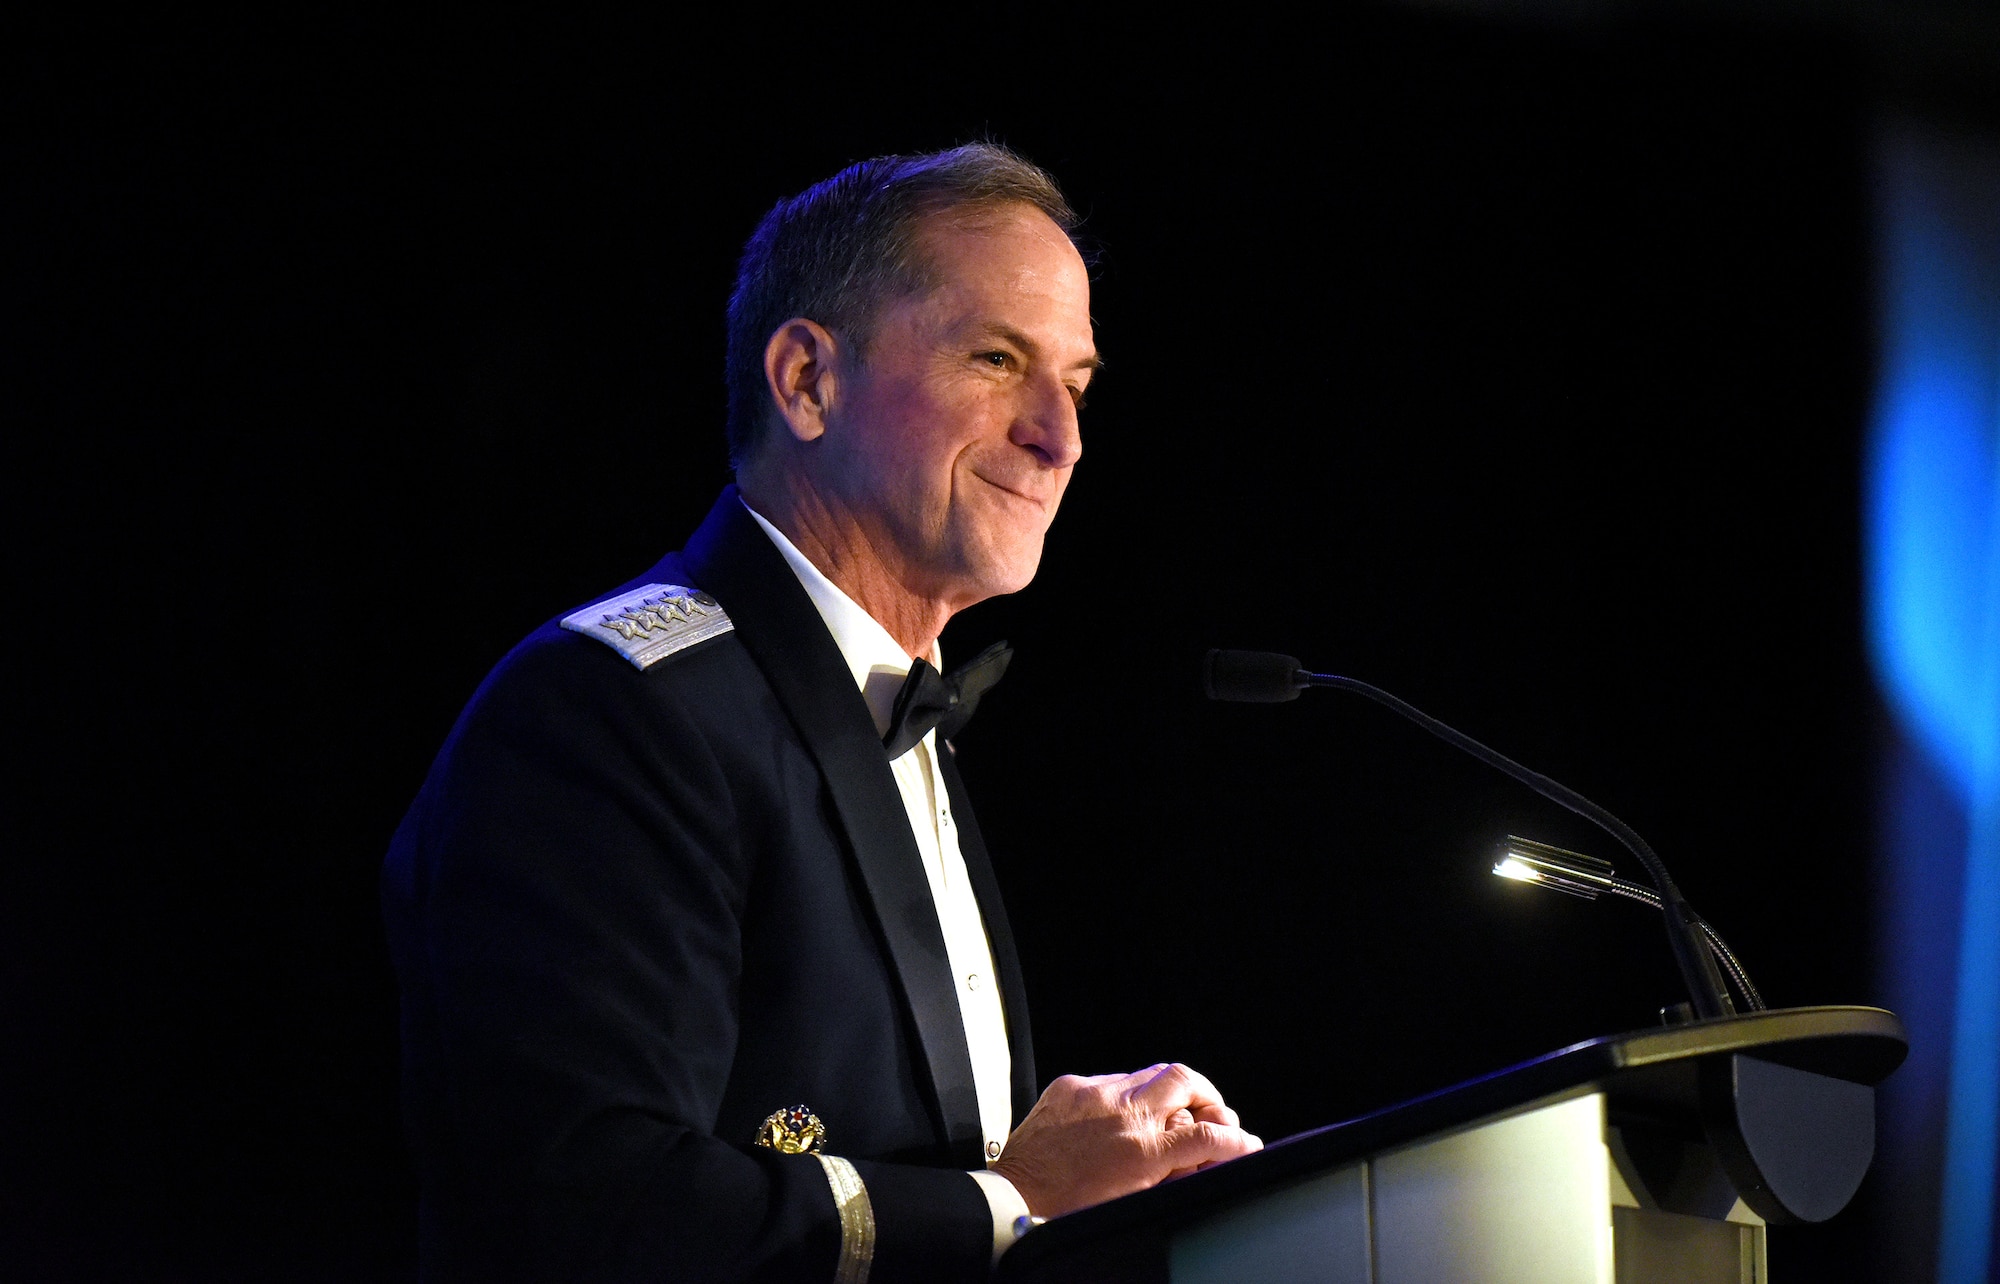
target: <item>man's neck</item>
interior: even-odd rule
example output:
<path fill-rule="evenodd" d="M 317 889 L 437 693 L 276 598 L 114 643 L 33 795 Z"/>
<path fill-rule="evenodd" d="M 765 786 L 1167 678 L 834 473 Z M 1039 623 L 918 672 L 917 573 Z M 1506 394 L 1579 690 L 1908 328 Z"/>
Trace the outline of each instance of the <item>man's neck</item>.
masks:
<path fill-rule="evenodd" d="M 744 476 L 738 483 L 745 504 L 784 534 L 799 552 L 830 581 L 877 621 L 912 658 L 934 659 L 936 640 L 954 611 L 948 603 L 911 590 L 897 575 L 893 549 L 881 535 L 872 533 L 847 514 L 835 510 L 807 486 Z"/>

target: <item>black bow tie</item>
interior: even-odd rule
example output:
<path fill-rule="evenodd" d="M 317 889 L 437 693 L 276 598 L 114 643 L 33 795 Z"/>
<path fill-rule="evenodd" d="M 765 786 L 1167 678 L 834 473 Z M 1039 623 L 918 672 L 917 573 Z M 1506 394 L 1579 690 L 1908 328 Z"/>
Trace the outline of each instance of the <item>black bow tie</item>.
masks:
<path fill-rule="evenodd" d="M 882 740 L 891 762 L 910 750 L 934 727 L 942 739 L 950 739 L 969 721 L 981 697 L 1001 679 L 1013 655 L 1005 642 L 995 643 L 948 675 L 941 675 L 923 659 L 916 659 L 894 702 L 889 727 Z"/>

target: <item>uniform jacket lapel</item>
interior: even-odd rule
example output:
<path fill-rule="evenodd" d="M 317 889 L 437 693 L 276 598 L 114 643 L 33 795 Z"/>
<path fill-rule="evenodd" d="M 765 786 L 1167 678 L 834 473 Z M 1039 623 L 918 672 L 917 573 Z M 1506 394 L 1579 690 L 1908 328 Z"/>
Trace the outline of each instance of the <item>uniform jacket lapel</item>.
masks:
<path fill-rule="evenodd" d="M 826 781 L 915 1025 L 931 1084 L 941 1133 L 951 1150 L 976 1167 L 982 1161 L 977 1097 L 952 975 L 935 907 L 904 806 L 866 704 L 809 597 L 779 553 L 747 513 L 732 485 L 722 495 L 681 556 L 695 585 L 718 599 L 736 626 L 736 632 L 791 717 Z"/>

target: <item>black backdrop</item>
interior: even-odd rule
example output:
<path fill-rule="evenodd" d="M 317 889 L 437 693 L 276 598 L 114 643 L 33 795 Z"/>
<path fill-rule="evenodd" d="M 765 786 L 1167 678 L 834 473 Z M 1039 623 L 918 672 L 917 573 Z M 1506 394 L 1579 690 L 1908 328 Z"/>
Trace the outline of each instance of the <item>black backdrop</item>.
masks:
<path fill-rule="evenodd" d="M 28 140 L 13 221 L 29 429 L 11 442 L 22 651 L 11 684 L 20 843 L 6 863 L 4 1242 L 12 1279 L 398 1279 L 411 1274 L 414 1187 L 394 1122 L 394 995 L 374 906 L 385 840 L 464 698 L 519 635 L 675 548 L 721 484 L 721 312 L 736 249 L 764 206 L 856 157 L 995 136 L 1056 171 L 1103 249 L 1094 306 L 1107 368 L 1085 421 L 1086 452 L 1035 585 L 953 622 L 950 654 L 1009 637 L 1018 661 L 960 746 L 1021 939 L 1043 1076 L 1184 1059 L 1213 1076 L 1254 1129 L 1274 1138 L 1597 1034 L 1648 1024 L 1676 986 L 1656 922 L 1639 908 L 1546 898 L 1487 876 L 1492 842 L 1514 831 L 1612 856 L 1608 840 L 1370 706 L 1325 692 L 1281 708 L 1202 704 L 1194 664 L 1208 645 L 1270 646 L 1379 683 L 1598 798 L 1649 835 L 1777 1004 L 1866 1001 L 1871 699 L 1859 634 L 1858 471 L 1869 376 L 1865 106 L 1851 53 L 1817 36 L 1705 24 L 1506 25 L 1413 10 L 1359 9 L 1309 30 L 1181 32 L 1155 46 L 1004 30 L 943 34 L 930 50 L 795 45 L 783 28 L 699 50 L 651 28 L 424 34 L 384 27 L 255 40 L 212 32 L 132 35 L 49 60 L 24 83 Z M 1870 1230 L 1867 1198 L 1845 1224 L 1774 1238 L 1774 1257 L 1799 1279 L 1861 1250 Z"/>

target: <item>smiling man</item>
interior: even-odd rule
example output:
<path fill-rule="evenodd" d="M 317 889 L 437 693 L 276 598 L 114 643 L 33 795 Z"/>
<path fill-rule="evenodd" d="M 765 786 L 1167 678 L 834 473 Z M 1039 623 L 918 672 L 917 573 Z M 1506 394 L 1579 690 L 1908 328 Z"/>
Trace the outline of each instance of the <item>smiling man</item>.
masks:
<path fill-rule="evenodd" d="M 775 207 L 747 245 L 730 308 L 730 445 L 737 478 L 684 548 L 629 585 L 543 628 L 502 661 L 462 715 L 391 847 L 384 896 L 403 993 L 405 1105 L 422 1175 L 422 1259 L 428 1279 L 979 1280 L 1025 1226 L 1257 1148 L 1210 1084 L 1181 1065 L 1055 1081 L 1037 1098 L 1025 993 L 993 872 L 952 761 L 949 739 L 1006 664 L 1003 650 L 942 678 L 937 636 L 957 610 L 1029 583 L 1081 447 L 1077 413 L 1098 363 L 1072 213 L 1047 175 L 1003 148 L 979 146 L 861 163 Z"/>

